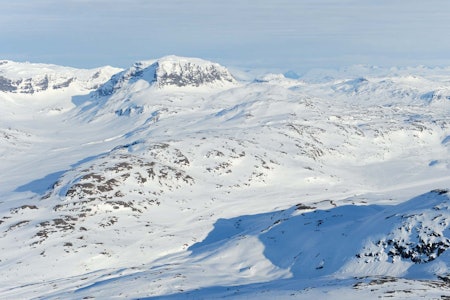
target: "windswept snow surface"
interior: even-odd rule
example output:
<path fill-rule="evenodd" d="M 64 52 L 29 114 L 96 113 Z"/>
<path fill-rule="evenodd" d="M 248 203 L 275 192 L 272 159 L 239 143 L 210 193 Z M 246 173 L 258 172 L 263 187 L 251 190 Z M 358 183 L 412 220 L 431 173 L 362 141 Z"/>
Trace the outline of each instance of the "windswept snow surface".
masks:
<path fill-rule="evenodd" d="M 240 299 L 309 299 L 313 297 L 327 299 L 450 297 L 450 123 L 450 75 L 443 71 L 423 68 L 383 70 L 359 67 L 339 72 L 313 71 L 299 80 L 272 73 L 250 82 L 237 81 L 225 67 L 204 60 L 169 56 L 157 60 L 138 62 L 125 71 L 109 67 L 92 70 L 79 70 L 49 65 L 22 64 L 6 61 L 0 63 L 0 249 L 0 299 L 114 298 L 207 299 L 228 297 Z"/>

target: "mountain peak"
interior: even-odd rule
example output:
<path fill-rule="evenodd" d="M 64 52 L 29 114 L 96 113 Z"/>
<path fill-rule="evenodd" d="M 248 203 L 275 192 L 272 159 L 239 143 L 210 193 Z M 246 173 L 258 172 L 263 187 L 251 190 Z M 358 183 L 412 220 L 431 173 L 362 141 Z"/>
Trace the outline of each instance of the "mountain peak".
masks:
<path fill-rule="evenodd" d="M 140 80 L 144 80 L 154 86 L 159 88 L 174 87 L 212 87 L 217 88 L 229 86 L 236 83 L 236 80 L 226 68 L 217 63 L 212 62 L 197 58 L 180 57 L 172 55 L 160 58 L 156 60 L 151 60 L 136 62 L 133 66 L 126 70 L 117 74 L 99 90 L 100 95 L 110 95 L 128 83 L 132 83 Z"/>

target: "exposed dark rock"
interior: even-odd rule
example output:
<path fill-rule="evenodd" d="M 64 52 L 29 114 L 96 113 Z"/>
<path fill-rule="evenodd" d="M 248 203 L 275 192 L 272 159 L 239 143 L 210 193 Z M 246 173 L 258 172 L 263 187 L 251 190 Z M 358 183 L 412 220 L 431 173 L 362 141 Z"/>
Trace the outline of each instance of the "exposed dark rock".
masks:
<path fill-rule="evenodd" d="M 159 86 L 179 86 L 177 87 L 192 86 L 197 87 L 205 84 L 224 81 L 227 82 L 233 82 L 234 80 L 230 74 L 223 68 L 215 64 L 208 65 L 205 69 L 196 64 L 189 62 L 185 63 L 175 62 L 171 62 L 172 64 L 170 72 L 160 66 L 158 61 L 155 66 L 156 71 L 155 82 L 157 82 Z"/>
<path fill-rule="evenodd" d="M 9 92 L 14 92 L 17 90 L 17 86 L 9 79 L 2 76 L 0 76 L 0 91 Z"/>
<path fill-rule="evenodd" d="M 59 84 L 55 84 L 53 85 L 53 89 L 59 89 L 67 87 L 74 81 L 74 78 L 69 78 L 69 79 L 64 82 L 63 82 Z"/>

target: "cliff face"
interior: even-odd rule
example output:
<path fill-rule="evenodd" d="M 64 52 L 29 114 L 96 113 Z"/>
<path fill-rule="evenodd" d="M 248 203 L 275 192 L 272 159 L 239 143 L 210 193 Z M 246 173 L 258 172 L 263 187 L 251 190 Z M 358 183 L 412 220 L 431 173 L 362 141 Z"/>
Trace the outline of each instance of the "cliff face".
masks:
<path fill-rule="evenodd" d="M 218 64 L 198 59 L 190 59 L 175 57 L 172 56 L 164 58 L 158 61 L 152 66 L 155 71 L 154 79 L 158 86 L 176 86 L 180 87 L 189 86 L 198 87 L 202 85 L 222 85 L 235 82 L 235 80 L 228 70 Z"/>

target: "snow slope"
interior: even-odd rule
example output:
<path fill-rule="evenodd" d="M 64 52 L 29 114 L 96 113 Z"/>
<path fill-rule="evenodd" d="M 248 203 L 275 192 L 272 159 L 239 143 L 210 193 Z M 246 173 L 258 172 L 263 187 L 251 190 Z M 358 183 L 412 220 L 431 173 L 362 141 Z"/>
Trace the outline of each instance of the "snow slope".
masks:
<path fill-rule="evenodd" d="M 128 69 L 75 70 L 62 67 L 4 62 L 0 67 L 4 79 L 0 99 L 3 109 L 0 115 L 0 234 L 0 297 L 5 298 L 70 298 L 153 297 L 209 299 L 225 297 L 246 298 L 358 298 L 373 289 L 373 297 L 392 295 L 405 298 L 426 295 L 450 295 L 448 286 L 450 233 L 449 195 L 450 165 L 450 78 L 437 72 L 395 73 L 363 69 L 355 78 L 344 72 L 330 76 L 320 73 L 298 80 L 271 73 L 251 82 L 238 82 L 223 66 L 203 60 L 170 56 L 155 60 L 139 62 Z M 70 84 L 57 89 L 51 83 L 44 89 L 40 83 L 43 75 L 51 82 L 74 77 Z M 32 78 L 34 93 L 27 93 L 20 78 Z"/>

